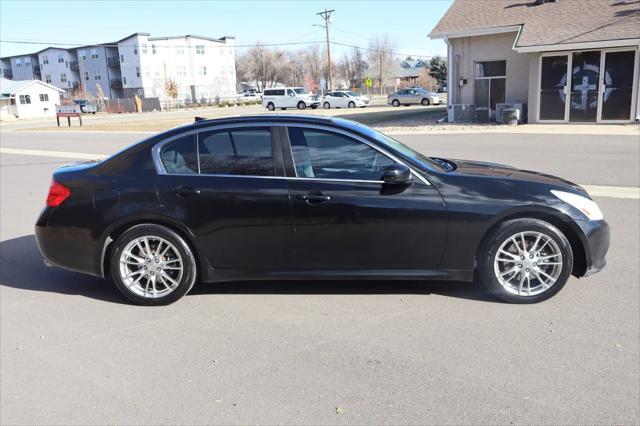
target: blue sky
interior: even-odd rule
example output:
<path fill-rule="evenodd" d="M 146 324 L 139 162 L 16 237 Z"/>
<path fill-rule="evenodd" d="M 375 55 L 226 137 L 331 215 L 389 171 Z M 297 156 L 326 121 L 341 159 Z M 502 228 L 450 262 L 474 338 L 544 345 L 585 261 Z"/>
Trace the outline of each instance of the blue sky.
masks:
<path fill-rule="evenodd" d="M 133 32 L 148 32 L 155 36 L 194 34 L 211 37 L 236 36 L 236 45 L 249 45 L 257 42 L 270 43 L 324 41 L 324 29 L 312 25 L 322 23 L 322 19 L 314 14 L 326 8 L 335 9 L 331 26 L 331 38 L 336 41 L 366 47 L 371 36 L 386 34 L 394 41 L 399 55 L 429 56 L 447 54 L 443 40 L 429 40 L 427 35 L 451 4 L 453 0 L 387 1 L 178 1 L 40 1 L 0 0 L 0 56 L 8 56 L 38 51 L 50 44 L 61 43 L 89 44 L 115 41 Z M 340 55 L 345 48 L 332 46 L 333 55 Z M 7 41 L 43 42 L 48 44 L 18 44 Z M 281 47 L 289 49 L 299 49 L 305 45 Z"/>

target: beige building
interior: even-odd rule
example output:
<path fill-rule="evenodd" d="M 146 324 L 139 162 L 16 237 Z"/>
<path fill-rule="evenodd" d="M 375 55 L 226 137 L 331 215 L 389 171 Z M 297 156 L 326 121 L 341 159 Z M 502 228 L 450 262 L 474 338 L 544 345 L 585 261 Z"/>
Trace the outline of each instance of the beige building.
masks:
<path fill-rule="evenodd" d="M 606 0 L 573 1 L 535 0 L 526 1 L 500 0 L 483 1 L 473 0 L 456 0 L 428 36 L 433 39 L 441 38 L 448 44 L 448 103 L 449 121 L 474 121 L 500 120 L 502 107 L 514 106 L 521 110 L 522 117 L 532 123 L 592 122 L 597 123 L 626 123 L 639 120 L 640 110 L 639 56 L 640 38 L 640 5 L 634 1 Z"/>

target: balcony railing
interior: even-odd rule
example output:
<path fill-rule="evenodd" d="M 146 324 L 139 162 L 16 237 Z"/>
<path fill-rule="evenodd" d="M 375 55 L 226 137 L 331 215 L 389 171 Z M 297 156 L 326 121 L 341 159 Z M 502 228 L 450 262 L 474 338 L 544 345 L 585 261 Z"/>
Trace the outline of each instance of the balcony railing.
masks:
<path fill-rule="evenodd" d="M 115 89 L 119 89 L 123 88 L 123 85 L 121 80 L 117 79 L 113 79 L 111 80 L 110 81 L 110 88 Z"/>
<path fill-rule="evenodd" d="M 108 67 L 115 68 L 119 67 L 120 63 L 120 59 L 117 57 L 110 57 L 107 59 L 107 63 Z"/>
<path fill-rule="evenodd" d="M 79 65 L 77 61 L 71 61 L 73 62 L 69 62 L 69 66 L 70 70 L 75 72 L 79 70 Z"/>

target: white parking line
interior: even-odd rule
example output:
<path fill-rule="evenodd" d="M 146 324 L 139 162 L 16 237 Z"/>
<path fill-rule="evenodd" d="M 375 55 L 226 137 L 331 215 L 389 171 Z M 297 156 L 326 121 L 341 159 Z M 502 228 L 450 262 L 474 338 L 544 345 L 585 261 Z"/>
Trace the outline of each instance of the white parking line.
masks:
<path fill-rule="evenodd" d="M 54 157 L 73 159 L 87 159 L 89 160 L 105 158 L 105 154 L 94 154 L 74 152 L 24 149 L 8 148 L 0 148 L 0 154 L 9 154 L 35 156 Z M 592 197 L 603 197 L 627 199 L 640 199 L 640 187 L 634 187 L 602 186 L 600 185 L 581 185 Z"/>
<path fill-rule="evenodd" d="M 25 155 L 34 156 L 55 157 L 75 159 L 89 159 L 89 160 L 105 158 L 107 156 L 103 154 L 95 154 L 72 152 L 60 151 L 38 150 L 25 149 L 5 148 L 0 148 L 0 154 L 8 154 Z"/>

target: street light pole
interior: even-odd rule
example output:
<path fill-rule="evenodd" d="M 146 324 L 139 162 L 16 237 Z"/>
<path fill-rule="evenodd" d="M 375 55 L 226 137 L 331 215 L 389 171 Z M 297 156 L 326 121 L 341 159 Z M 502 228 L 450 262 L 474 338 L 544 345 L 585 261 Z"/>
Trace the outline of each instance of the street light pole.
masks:
<path fill-rule="evenodd" d="M 325 9 L 324 12 L 316 13 L 324 19 L 325 23 L 324 27 L 326 31 L 327 54 L 328 62 L 328 72 L 327 91 L 332 91 L 332 67 L 331 63 L 330 42 L 329 33 L 330 15 L 336 10 L 329 10 Z"/>

